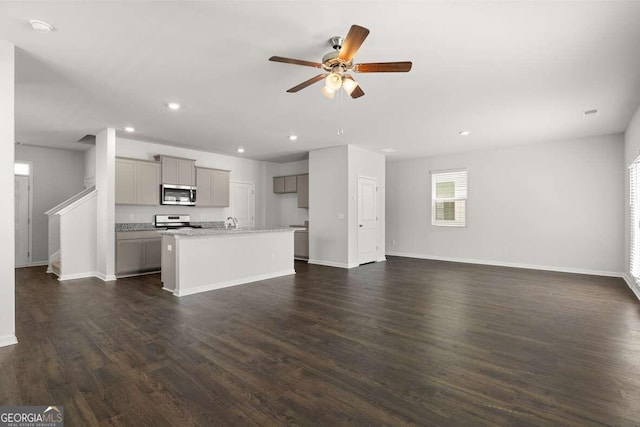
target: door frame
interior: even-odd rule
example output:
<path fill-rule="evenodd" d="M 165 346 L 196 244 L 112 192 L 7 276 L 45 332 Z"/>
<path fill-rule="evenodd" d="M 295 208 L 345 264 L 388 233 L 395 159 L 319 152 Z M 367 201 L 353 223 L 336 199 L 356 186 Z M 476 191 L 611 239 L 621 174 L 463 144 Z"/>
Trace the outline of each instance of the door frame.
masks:
<path fill-rule="evenodd" d="M 380 228 L 378 210 L 379 205 L 378 196 L 378 192 L 379 186 L 377 177 L 368 176 L 364 175 L 357 175 L 357 202 L 356 200 L 357 208 L 356 210 L 357 214 L 356 222 L 358 229 L 357 227 L 356 252 L 356 265 L 361 265 L 359 255 L 360 257 L 359 248 L 360 244 L 359 233 L 360 207 L 360 179 L 362 178 L 374 181 L 376 186 L 375 199 L 376 223 L 376 258 L 373 262 L 378 262 L 379 256 L 379 241 L 380 233 L 379 226 Z"/>
<path fill-rule="evenodd" d="M 33 265 L 33 251 L 32 247 L 33 235 L 33 193 L 34 189 L 33 184 L 33 161 L 23 161 L 14 159 L 14 164 L 16 163 L 29 164 L 28 187 L 29 206 L 28 213 L 28 234 L 29 232 L 28 241 L 28 250 L 27 265 L 21 267 L 29 267 Z M 16 175 L 14 172 L 14 184 L 15 182 L 15 176 L 25 176 L 23 175 Z M 15 211 L 15 196 L 13 201 L 14 207 L 14 213 Z M 14 259 L 14 268 L 16 268 L 15 261 Z"/>
<path fill-rule="evenodd" d="M 253 210 L 252 215 L 252 227 L 255 228 L 255 210 L 256 212 L 255 205 L 255 183 L 251 181 L 242 181 L 230 180 L 230 202 L 231 200 L 231 185 L 236 184 L 249 185 L 252 187 L 252 191 L 253 201 L 252 206 Z M 231 207 L 227 207 L 226 210 L 225 216 L 230 216 L 230 211 Z"/>

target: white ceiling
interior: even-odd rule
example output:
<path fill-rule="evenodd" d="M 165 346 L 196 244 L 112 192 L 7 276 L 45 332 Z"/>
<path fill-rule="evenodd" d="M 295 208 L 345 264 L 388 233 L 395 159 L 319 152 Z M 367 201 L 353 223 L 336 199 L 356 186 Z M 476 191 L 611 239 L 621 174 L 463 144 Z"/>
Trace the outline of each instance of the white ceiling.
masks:
<path fill-rule="evenodd" d="M 298 158 L 311 149 L 349 143 L 376 150 L 388 147 L 398 150 L 390 158 L 403 158 L 541 141 L 623 132 L 640 101 L 640 2 L 481 2 L 358 2 L 261 1 L 171 2 L 48 2 L 0 2 L 0 37 L 17 45 L 17 140 L 27 144 L 78 148 L 77 139 L 108 126 L 134 125 L 138 138 L 233 155 L 238 146 L 246 147 L 245 158 L 280 161 Z M 406 74 L 356 74 L 366 95 L 359 99 L 324 99 L 319 83 L 293 95 L 285 90 L 319 73 L 318 69 L 268 62 L 272 54 L 318 62 L 331 49 L 326 42 L 331 35 L 345 35 L 351 24 L 363 25 L 372 31 L 356 57 L 356 62 L 413 60 L 413 70 Z M 28 19 L 41 19 L 54 25 L 57 30 L 45 36 L 30 29 Z M 176 113 L 163 105 L 173 99 L 185 107 Z M 582 111 L 599 107 L 599 115 L 584 118 Z M 286 138 L 291 132 L 300 136 L 294 144 Z M 469 137 L 458 136 L 461 130 L 471 130 Z"/>

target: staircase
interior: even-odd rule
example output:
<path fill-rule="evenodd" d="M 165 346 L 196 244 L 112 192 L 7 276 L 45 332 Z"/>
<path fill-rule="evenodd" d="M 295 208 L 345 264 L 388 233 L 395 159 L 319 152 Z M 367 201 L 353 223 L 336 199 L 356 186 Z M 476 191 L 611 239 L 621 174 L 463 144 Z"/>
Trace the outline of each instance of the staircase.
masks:
<path fill-rule="evenodd" d="M 97 193 L 94 186 L 85 190 L 44 213 L 48 216 L 49 230 L 48 273 L 56 274 L 60 281 L 95 276 L 96 266 L 96 241 Z"/>

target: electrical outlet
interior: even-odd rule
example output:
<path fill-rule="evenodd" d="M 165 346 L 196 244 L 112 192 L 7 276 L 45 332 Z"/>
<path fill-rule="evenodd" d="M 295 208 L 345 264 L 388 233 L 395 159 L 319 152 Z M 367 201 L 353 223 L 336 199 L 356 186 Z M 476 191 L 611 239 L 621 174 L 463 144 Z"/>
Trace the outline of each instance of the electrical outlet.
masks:
<path fill-rule="evenodd" d="M 168 251 L 172 251 L 172 246 L 170 243 L 168 246 L 167 244 L 167 249 Z"/>

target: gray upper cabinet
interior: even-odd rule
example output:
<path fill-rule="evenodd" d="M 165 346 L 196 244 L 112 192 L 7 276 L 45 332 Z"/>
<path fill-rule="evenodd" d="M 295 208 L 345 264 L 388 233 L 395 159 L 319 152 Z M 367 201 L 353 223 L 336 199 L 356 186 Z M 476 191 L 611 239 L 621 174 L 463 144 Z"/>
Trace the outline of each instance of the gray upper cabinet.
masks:
<path fill-rule="evenodd" d="M 212 201 L 213 193 L 213 186 L 211 170 L 198 167 L 196 167 L 196 206 L 212 206 L 213 200 Z"/>
<path fill-rule="evenodd" d="M 179 158 L 159 155 L 154 157 L 156 160 L 161 162 L 162 166 L 162 183 L 165 184 L 183 185 L 196 186 L 196 177 L 195 160 Z"/>
<path fill-rule="evenodd" d="M 285 176 L 284 179 L 285 185 L 284 192 L 287 193 L 293 193 L 297 192 L 297 177 L 295 176 Z"/>
<path fill-rule="evenodd" d="M 197 189 L 196 205 L 198 206 L 229 207 L 230 181 L 230 171 L 198 167 L 196 168 L 197 182 L 196 181 Z"/>
<path fill-rule="evenodd" d="M 309 208 L 309 174 L 301 174 L 299 175 L 294 175 L 273 177 L 273 192 L 278 194 L 289 193 L 298 193 L 298 208 Z"/>
<path fill-rule="evenodd" d="M 303 175 L 297 175 L 297 185 L 298 207 L 301 208 L 309 208 L 309 174 Z"/>
<path fill-rule="evenodd" d="M 117 158 L 115 168 L 116 177 L 115 182 L 115 204 L 136 204 L 136 167 L 137 163 L 135 160 L 123 159 Z"/>
<path fill-rule="evenodd" d="M 284 193 L 285 191 L 285 177 L 274 177 L 273 180 L 273 192 L 276 193 Z"/>
<path fill-rule="evenodd" d="M 230 172 L 221 170 L 213 170 L 213 197 L 212 195 L 213 202 L 213 206 L 224 207 L 228 207 L 230 204 Z"/>
<path fill-rule="evenodd" d="M 133 159 L 117 158 L 116 163 L 115 196 L 115 203 L 120 204 L 143 205 L 158 205 L 160 197 L 159 193 L 160 181 L 160 163 Z"/>

